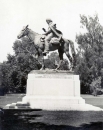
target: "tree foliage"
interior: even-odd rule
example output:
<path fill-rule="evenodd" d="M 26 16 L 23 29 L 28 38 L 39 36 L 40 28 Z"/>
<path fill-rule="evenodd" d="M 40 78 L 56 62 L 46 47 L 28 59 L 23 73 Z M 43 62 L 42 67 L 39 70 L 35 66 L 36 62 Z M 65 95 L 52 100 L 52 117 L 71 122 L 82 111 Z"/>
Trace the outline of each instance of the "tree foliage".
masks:
<path fill-rule="evenodd" d="M 81 82 L 81 89 L 83 93 L 86 92 L 88 92 L 90 89 L 90 85 L 94 80 L 100 76 L 101 76 L 101 70 L 103 67 L 103 28 L 99 22 L 99 19 L 97 14 L 96 13 L 93 17 L 89 16 L 82 15 L 80 16 L 81 20 L 82 27 L 86 29 L 86 32 L 84 34 L 80 34 L 76 36 L 76 40 L 78 45 L 77 60 L 77 66 L 75 72 L 76 70 L 76 73 L 80 74 Z"/>
<path fill-rule="evenodd" d="M 27 75 L 31 70 L 36 69 L 34 70 L 40 69 L 41 66 L 37 60 L 33 57 L 36 52 L 36 50 L 32 47 L 34 47 L 32 43 L 31 42 L 28 46 L 28 40 L 25 38 L 20 41 L 21 40 L 16 40 L 13 45 L 14 55 L 12 55 L 8 54 L 7 59 L 8 60 L 4 62 L 0 65 L 1 73 L 2 74 L 0 74 L 2 78 L 1 83 L 1 87 L 3 87 L 5 92 L 9 91 L 14 92 L 24 92 L 26 87 Z"/>

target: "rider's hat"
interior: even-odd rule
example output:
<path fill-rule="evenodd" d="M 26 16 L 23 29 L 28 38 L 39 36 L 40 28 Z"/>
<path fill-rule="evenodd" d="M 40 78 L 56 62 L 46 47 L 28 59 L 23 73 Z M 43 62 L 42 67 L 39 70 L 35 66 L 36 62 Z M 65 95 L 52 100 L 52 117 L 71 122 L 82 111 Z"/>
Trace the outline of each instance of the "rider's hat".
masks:
<path fill-rule="evenodd" d="M 54 22 L 50 19 L 48 18 L 47 17 L 46 22 L 49 23 Z"/>

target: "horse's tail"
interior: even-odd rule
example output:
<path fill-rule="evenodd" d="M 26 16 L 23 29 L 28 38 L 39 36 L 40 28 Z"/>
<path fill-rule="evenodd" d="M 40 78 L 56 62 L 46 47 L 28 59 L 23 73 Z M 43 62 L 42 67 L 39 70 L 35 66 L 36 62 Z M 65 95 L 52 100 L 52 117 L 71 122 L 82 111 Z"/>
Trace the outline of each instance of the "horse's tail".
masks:
<path fill-rule="evenodd" d="M 69 44 L 70 46 L 73 59 L 73 63 L 75 67 L 76 65 L 76 54 L 74 44 L 72 41 L 68 40 L 69 42 Z"/>
<path fill-rule="evenodd" d="M 73 54 L 77 55 L 76 54 L 74 46 L 74 43 L 70 40 L 68 40 L 69 42 L 72 54 Z"/>

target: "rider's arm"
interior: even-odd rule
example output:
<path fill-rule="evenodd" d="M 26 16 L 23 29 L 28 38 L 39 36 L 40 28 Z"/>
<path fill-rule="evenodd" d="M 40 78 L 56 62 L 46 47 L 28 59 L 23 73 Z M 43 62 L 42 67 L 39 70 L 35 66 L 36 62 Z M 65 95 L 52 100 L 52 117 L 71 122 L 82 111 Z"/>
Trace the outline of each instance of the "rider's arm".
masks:
<path fill-rule="evenodd" d="M 46 29 L 44 28 L 41 29 L 45 32 L 46 32 Z"/>
<path fill-rule="evenodd" d="M 45 35 L 49 35 L 47 34 L 51 33 L 51 29 L 49 30 L 48 31 L 43 34 Z"/>
<path fill-rule="evenodd" d="M 58 34 L 56 31 L 52 26 L 53 25 L 49 25 L 50 29 L 54 32 L 57 37 L 61 39 L 61 36 L 63 35 Z"/>

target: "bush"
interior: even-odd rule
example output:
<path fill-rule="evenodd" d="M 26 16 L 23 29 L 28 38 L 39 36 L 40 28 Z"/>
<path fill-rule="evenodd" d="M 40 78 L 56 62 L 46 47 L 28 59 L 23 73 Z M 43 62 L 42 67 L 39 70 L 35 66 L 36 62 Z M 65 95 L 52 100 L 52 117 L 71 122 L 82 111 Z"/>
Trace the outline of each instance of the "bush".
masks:
<path fill-rule="evenodd" d="M 90 85 L 90 90 L 91 94 L 93 94 L 95 96 L 102 94 L 103 94 L 103 91 L 101 87 L 101 77 L 99 77 L 95 79 Z"/>

